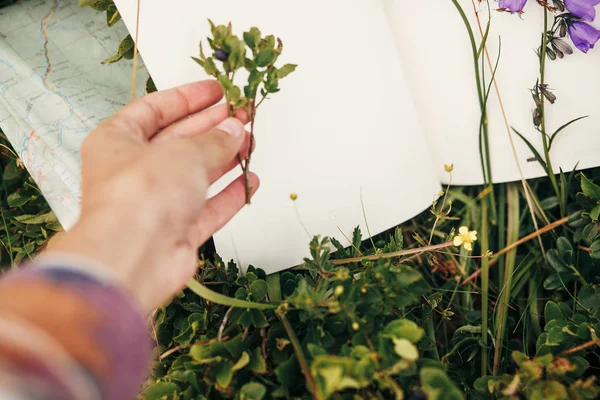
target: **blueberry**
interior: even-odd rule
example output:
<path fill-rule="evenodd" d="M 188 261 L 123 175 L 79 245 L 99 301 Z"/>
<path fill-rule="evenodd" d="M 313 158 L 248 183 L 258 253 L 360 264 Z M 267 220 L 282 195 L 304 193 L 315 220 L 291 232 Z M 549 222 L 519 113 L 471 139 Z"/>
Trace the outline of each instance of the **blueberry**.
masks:
<path fill-rule="evenodd" d="M 228 53 L 226 52 L 222 49 L 217 49 L 215 53 L 215 58 L 220 61 L 224 62 L 227 61 L 228 57 Z"/>

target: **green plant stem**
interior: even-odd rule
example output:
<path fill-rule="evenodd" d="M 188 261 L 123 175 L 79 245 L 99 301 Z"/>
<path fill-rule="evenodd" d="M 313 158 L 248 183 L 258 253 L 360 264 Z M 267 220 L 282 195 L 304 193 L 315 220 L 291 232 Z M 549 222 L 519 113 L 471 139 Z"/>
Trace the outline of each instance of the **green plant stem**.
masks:
<path fill-rule="evenodd" d="M 492 213 L 492 220 L 497 221 L 494 190 L 491 163 L 489 144 L 487 109 L 487 99 L 484 79 L 482 79 L 479 63 L 479 58 L 481 54 L 475 40 L 474 32 L 464 11 L 457 0 L 452 0 L 452 2 L 459 13 L 467 31 L 470 41 L 473 59 L 476 84 L 481 115 L 480 118 L 479 138 L 480 144 L 480 159 L 485 185 L 490 192 L 489 200 Z M 481 49 L 485 44 L 485 38 L 482 38 Z"/>
<path fill-rule="evenodd" d="M 11 262 L 11 267 L 14 268 L 15 266 L 13 255 L 13 251 L 12 246 L 11 237 L 5 217 L 3 209 L 0 208 L 0 214 L 2 218 L 3 224 L 7 237 L 8 248 L 7 248 Z M 3 180 L 2 184 L 4 195 L 7 196 L 7 192 L 6 187 Z M 8 204 L 8 199 L 7 202 Z"/>
<path fill-rule="evenodd" d="M 485 257 L 485 255 L 489 249 L 488 213 L 488 203 L 483 200 L 481 207 L 481 219 L 482 223 L 480 240 L 482 260 L 481 261 L 482 268 L 481 279 L 481 299 L 482 329 L 481 335 L 482 346 L 481 369 L 482 377 L 487 375 L 488 363 L 488 350 L 487 345 L 488 339 L 487 335 L 488 329 L 488 318 L 489 274 L 489 257 Z"/>
<path fill-rule="evenodd" d="M 268 294 L 270 302 L 281 302 L 282 300 L 281 286 L 280 277 L 280 273 L 274 273 L 266 276 L 266 280 L 268 287 Z"/>
<path fill-rule="evenodd" d="M 558 199 L 560 201 L 562 198 L 559 186 L 553 169 L 549 151 L 550 149 L 548 136 L 546 132 L 545 100 L 543 95 L 541 97 L 541 121 L 540 128 L 542 135 L 544 153 L 548 174 Z M 540 85 L 545 85 L 545 69 L 547 56 L 548 34 L 547 36 L 548 28 L 548 11 L 544 6 L 544 27 L 542 36 L 542 40 L 540 52 Z M 565 205 L 561 201 L 560 208 L 561 212 L 561 216 L 564 216 L 564 209 Z"/>
<path fill-rule="evenodd" d="M 513 247 L 506 255 L 504 282 L 500 296 L 497 303 L 496 336 L 493 369 L 493 376 L 497 376 L 500 366 L 508 311 L 511 295 L 512 281 L 512 277 L 515 265 L 517 251 L 517 247 Z M 507 202 L 508 206 L 507 221 L 507 244 L 511 244 L 517 241 L 519 236 L 520 217 L 519 196 L 518 188 L 515 183 L 507 185 Z"/>
<path fill-rule="evenodd" d="M 506 184 L 502 184 L 500 188 L 499 203 L 499 214 L 497 234 L 498 241 L 498 245 L 497 249 L 504 249 L 506 245 Z M 498 277 L 497 284 L 499 287 L 503 286 L 504 273 L 505 255 L 500 255 L 497 260 L 498 264 Z"/>
<path fill-rule="evenodd" d="M 537 338 L 541 334 L 542 330 L 540 324 L 540 318 L 538 304 L 538 279 L 533 278 L 529 281 L 528 288 L 528 292 L 529 314 L 532 328 L 534 335 Z M 534 276 L 539 274 L 535 273 Z"/>
<path fill-rule="evenodd" d="M 469 264 L 469 259 L 467 250 L 461 245 L 460 251 L 459 262 L 461 266 L 461 271 L 463 274 L 463 278 L 469 276 L 469 272 L 468 268 Z M 464 310 L 470 310 L 471 300 L 472 300 L 472 296 L 471 292 L 464 292 L 462 297 L 463 301 L 462 305 Z"/>
<path fill-rule="evenodd" d="M 434 344 L 433 348 L 431 351 L 431 355 L 434 360 L 439 361 L 440 361 L 440 358 L 438 350 L 433 320 L 433 315 L 431 315 L 431 318 L 427 319 L 426 326 L 426 330 L 427 336 L 431 339 Z"/>
<path fill-rule="evenodd" d="M 194 279 L 190 279 L 187 284 L 188 288 L 199 296 L 214 303 L 232 307 L 236 307 L 250 309 L 269 310 L 273 310 L 277 308 L 278 304 L 251 302 L 239 299 L 229 297 L 213 291 Z"/>
<path fill-rule="evenodd" d="M 297 358 L 303 374 L 306 380 L 307 385 L 314 398 L 320 400 L 321 398 L 317 388 L 316 383 L 311 373 L 310 369 L 306 360 L 304 354 L 302 347 L 298 339 L 292 326 L 289 321 L 285 315 L 278 316 L 282 323 L 286 331 L 294 349 L 294 352 Z"/>

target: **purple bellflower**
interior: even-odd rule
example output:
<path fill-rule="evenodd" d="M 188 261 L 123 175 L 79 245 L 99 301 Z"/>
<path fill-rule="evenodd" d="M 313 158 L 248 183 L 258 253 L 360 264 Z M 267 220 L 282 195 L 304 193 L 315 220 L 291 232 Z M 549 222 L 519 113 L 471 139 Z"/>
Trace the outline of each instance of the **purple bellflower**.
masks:
<path fill-rule="evenodd" d="M 499 0 L 498 7 L 499 5 L 500 10 L 508 11 L 512 13 L 522 13 L 524 7 L 527 2 L 527 0 Z"/>
<path fill-rule="evenodd" d="M 596 16 L 596 12 L 594 6 L 600 4 L 600 0 L 564 0 L 565 5 L 568 11 L 572 14 L 582 19 L 589 21 L 594 21 Z"/>
<path fill-rule="evenodd" d="M 584 22 L 580 21 L 573 21 L 569 23 L 568 29 L 570 37 L 576 47 L 582 52 L 587 53 L 590 49 L 594 48 L 594 46 L 600 39 L 600 30 L 598 30 L 592 26 Z"/>
<path fill-rule="evenodd" d="M 594 6 L 600 4 L 600 0 L 564 0 L 564 4 L 568 11 L 579 18 L 589 21 L 594 21 L 596 13 Z M 513 13 L 522 13 L 527 1 L 528 0 L 499 0 L 498 3 L 500 10 L 507 11 Z M 564 8 L 560 9 L 564 11 Z"/>

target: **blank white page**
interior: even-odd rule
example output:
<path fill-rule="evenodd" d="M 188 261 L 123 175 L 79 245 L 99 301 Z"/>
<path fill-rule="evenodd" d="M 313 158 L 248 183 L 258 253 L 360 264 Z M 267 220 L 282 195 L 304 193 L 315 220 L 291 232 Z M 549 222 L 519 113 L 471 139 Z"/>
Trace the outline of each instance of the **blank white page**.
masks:
<path fill-rule="evenodd" d="M 454 182 L 458 184 L 483 184 L 479 155 L 478 134 L 480 113 L 475 83 L 473 62 L 470 44 L 466 29 L 451 0 L 411 2 L 409 13 L 403 0 L 384 0 L 391 27 L 420 113 L 424 116 L 423 120 L 430 147 L 443 182 L 446 177 L 439 161 L 455 163 Z M 551 155 L 555 172 L 561 167 L 566 171 L 572 170 L 578 162 L 579 169 L 600 165 L 600 49 L 600 45 L 585 54 L 576 49 L 567 38 L 575 53 L 558 61 L 546 61 L 546 80 L 558 99 L 554 105 L 546 105 L 547 133 L 551 134 L 564 123 L 581 116 L 590 115 L 587 119 L 577 122 L 559 134 L 553 145 Z M 539 75 L 539 62 L 535 52 L 540 45 L 543 22 L 542 7 L 532 0 L 527 5 L 522 16 L 492 11 L 492 20 L 488 43 L 491 57 L 494 63 L 498 52 L 498 37 L 502 38 L 501 55 L 497 79 L 510 124 L 528 139 L 543 154 L 541 134 L 533 127 L 532 111 L 535 107 L 530 91 Z M 493 177 L 496 182 L 512 181 L 520 179 L 495 92 L 492 90 L 489 105 L 489 130 Z M 544 172 L 537 162 L 526 161 L 533 155 L 520 138 L 513 134 L 521 164 L 527 178 L 543 176 Z M 479 44 L 480 37 L 471 0 L 459 0 L 469 18 Z M 488 13 L 486 2 L 476 2 L 485 29 Z M 490 6 L 497 9 L 497 2 L 490 0 Z M 488 69 L 485 76 L 491 77 Z"/>
<path fill-rule="evenodd" d="M 354 0 L 351 6 L 344 0 L 285 2 L 274 0 L 230 0 L 222 1 L 173 0 L 166 6 L 164 0 L 143 0 L 141 10 L 139 48 L 148 69 L 159 90 L 205 78 L 204 71 L 189 58 L 198 54 L 198 42 L 210 35 L 207 17 L 219 24 L 233 23 L 234 33 L 239 34 L 255 25 L 265 34 L 273 34 L 281 38 L 285 46 L 281 61 L 299 64 L 298 70 L 280 83 L 282 91 L 273 95 L 261 106 L 255 128 L 258 146 L 250 168 L 261 176 L 261 187 L 251 204 L 215 236 L 217 249 L 224 259 L 235 259 L 245 265 L 251 264 L 271 272 L 298 265 L 308 253 L 309 237 L 299 222 L 299 217 L 309 233 L 343 238 L 338 228 L 348 236 L 359 223 L 366 232 L 361 204 L 361 193 L 371 233 L 375 234 L 407 220 L 428 207 L 440 187 L 381 3 L 370 0 Z M 117 5 L 131 32 L 135 29 L 135 0 L 116 0 Z M 213 190 L 218 190 L 242 172 L 238 168 L 218 182 Z M 295 203 L 289 199 L 292 192 L 299 194 Z"/>

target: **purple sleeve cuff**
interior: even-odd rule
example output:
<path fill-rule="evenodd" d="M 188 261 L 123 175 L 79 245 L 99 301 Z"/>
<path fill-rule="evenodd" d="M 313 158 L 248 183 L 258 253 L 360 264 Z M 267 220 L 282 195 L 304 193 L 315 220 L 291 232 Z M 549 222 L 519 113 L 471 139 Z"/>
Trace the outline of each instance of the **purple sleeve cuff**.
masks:
<path fill-rule="evenodd" d="M 113 399 L 130 399 L 134 397 L 147 374 L 151 353 L 151 342 L 145 319 L 141 314 L 132 300 L 125 292 L 82 269 L 75 269 L 67 265 L 47 265 L 41 263 L 7 275 L 0 282 L 0 292 L 13 292 L 12 298 L 0 295 L 0 315 L 16 315 L 19 319 L 49 335 L 60 344 L 74 362 L 96 387 L 102 398 Z M 13 356 L 12 364 L 23 374 L 38 373 L 39 369 L 31 368 L 31 362 L 23 364 L 22 358 Z M 0 357 L 10 357 L 10 355 L 0 347 Z M 68 383 L 54 382 L 57 387 L 64 388 Z M 73 329 L 63 329 L 66 325 Z M 23 307 L 24 300 L 28 307 Z"/>

